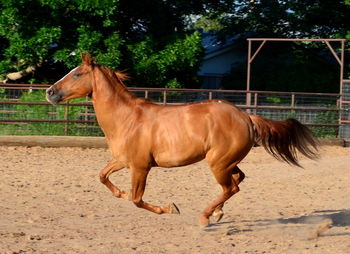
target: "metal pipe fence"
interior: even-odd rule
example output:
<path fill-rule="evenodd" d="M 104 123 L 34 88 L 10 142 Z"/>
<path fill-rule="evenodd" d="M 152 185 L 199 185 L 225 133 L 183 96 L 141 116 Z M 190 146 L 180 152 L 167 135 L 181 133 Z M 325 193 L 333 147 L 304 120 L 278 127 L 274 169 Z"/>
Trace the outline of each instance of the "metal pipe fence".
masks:
<path fill-rule="evenodd" d="M 147 98 L 159 104 L 170 105 L 200 101 L 210 99 L 227 100 L 243 110 L 275 120 L 283 120 L 291 117 L 297 119 L 311 128 L 317 137 L 338 137 L 340 124 L 339 117 L 345 115 L 339 104 L 340 94 L 326 93 L 311 93 L 289 92 L 231 90 L 185 89 L 151 88 L 132 88 L 128 89 L 138 97 Z M 47 103 L 45 99 L 45 89 L 50 85 L 6 84 L 0 84 L 0 135 L 57 135 L 100 136 L 104 135 L 97 124 L 93 108 L 89 98 L 78 99 L 56 106 Z"/>

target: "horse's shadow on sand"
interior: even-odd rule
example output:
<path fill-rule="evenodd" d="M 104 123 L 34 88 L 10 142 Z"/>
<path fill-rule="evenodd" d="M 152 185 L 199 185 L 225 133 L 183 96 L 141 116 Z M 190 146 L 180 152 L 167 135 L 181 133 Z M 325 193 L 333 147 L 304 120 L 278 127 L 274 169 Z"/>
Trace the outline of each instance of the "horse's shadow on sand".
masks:
<path fill-rule="evenodd" d="M 228 235 L 232 235 L 238 233 L 253 231 L 257 230 L 260 227 L 264 227 L 273 225 L 284 224 L 292 224 L 296 225 L 301 224 L 316 224 L 326 220 L 331 220 L 331 227 L 346 227 L 350 226 L 350 209 L 344 209 L 340 210 L 315 210 L 312 214 L 291 218 L 263 219 L 265 220 L 244 220 L 240 222 L 245 224 L 242 226 L 235 226 L 235 221 L 231 221 L 215 223 L 208 227 L 206 231 L 210 232 L 217 231 L 224 226 L 229 226 L 226 227 Z M 326 234 L 329 235 L 335 236 L 342 235 L 350 235 L 350 233 L 339 233 L 337 234 Z"/>
<path fill-rule="evenodd" d="M 291 223 L 298 224 L 302 223 L 303 224 L 311 224 L 317 222 L 318 222 L 323 219 L 330 219 L 332 222 L 332 226 L 335 227 L 343 227 L 350 226 L 350 209 L 345 209 L 341 210 L 316 210 L 313 214 L 309 215 L 302 216 L 294 218 L 280 219 L 278 219 L 278 222 L 282 224 L 287 224 Z"/>

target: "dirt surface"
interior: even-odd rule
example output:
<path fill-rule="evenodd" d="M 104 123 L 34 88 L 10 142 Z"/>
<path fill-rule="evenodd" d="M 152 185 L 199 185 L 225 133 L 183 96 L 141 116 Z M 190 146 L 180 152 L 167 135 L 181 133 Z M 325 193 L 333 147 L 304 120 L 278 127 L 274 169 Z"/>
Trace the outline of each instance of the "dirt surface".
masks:
<path fill-rule="evenodd" d="M 171 202 L 176 203 L 181 211 L 181 215 L 157 215 L 135 207 L 131 202 L 115 198 L 104 185 L 99 182 L 99 170 L 103 168 L 111 157 L 107 150 L 99 149 L 21 147 L 0 147 L 0 253 L 338 253 L 350 253 L 350 148 L 334 147 L 322 147 L 321 159 L 317 161 L 302 159 L 303 169 L 289 166 L 274 159 L 261 148 L 254 148 L 240 165 L 247 176 L 241 186 L 241 191 L 229 200 L 224 208 L 225 215 L 220 223 L 214 224 L 203 230 L 198 227 L 198 214 L 219 194 L 220 190 L 206 164 L 202 162 L 186 167 L 169 169 L 155 168 L 150 173 L 144 199 L 153 204 L 166 205 Z M 130 190 L 130 176 L 128 168 L 112 175 L 111 180 L 124 190 Z"/>

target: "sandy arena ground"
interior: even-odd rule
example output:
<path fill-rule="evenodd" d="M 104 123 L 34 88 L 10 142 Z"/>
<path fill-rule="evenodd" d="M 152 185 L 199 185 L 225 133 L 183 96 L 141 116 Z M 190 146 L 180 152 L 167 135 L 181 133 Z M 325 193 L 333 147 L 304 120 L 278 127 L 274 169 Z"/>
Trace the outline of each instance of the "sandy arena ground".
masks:
<path fill-rule="evenodd" d="M 199 214 L 206 205 L 214 199 L 220 190 L 206 164 L 202 162 L 186 167 L 169 169 L 155 168 L 151 171 L 144 199 L 150 203 L 164 205 L 174 201 L 181 210 L 181 215 L 157 215 L 135 207 L 131 202 L 115 198 L 104 185 L 99 182 L 98 174 L 110 158 L 110 153 L 103 149 L 54 148 L 26 147 L 0 147 L 0 253 L 176 253 L 338 253 L 350 253 L 350 148 L 334 147 L 322 147 L 322 157 L 318 162 L 302 159 L 303 169 L 289 166 L 274 159 L 261 148 L 254 148 L 240 165 L 247 177 L 241 185 L 241 191 L 229 200 L 224 209 L 225 215 L 221 222 L 201 230 L 197 224 Z M 111 176 L 112 181 L 125 190 L 130 190 L 130 175 L 127 168 Z"/>

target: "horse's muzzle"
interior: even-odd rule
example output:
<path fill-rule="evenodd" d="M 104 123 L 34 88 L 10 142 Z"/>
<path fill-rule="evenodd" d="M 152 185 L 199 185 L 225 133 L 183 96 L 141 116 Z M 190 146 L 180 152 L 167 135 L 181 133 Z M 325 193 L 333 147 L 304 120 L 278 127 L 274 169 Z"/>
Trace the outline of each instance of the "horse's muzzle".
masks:
<path fill-rule="evenodd" d="M 62 94 L 56 90 L 52 85 L 51 87 L 46 90 L 46 97 L 47 101 L 55 105 L 57 105 L 62 99 Z"/>

